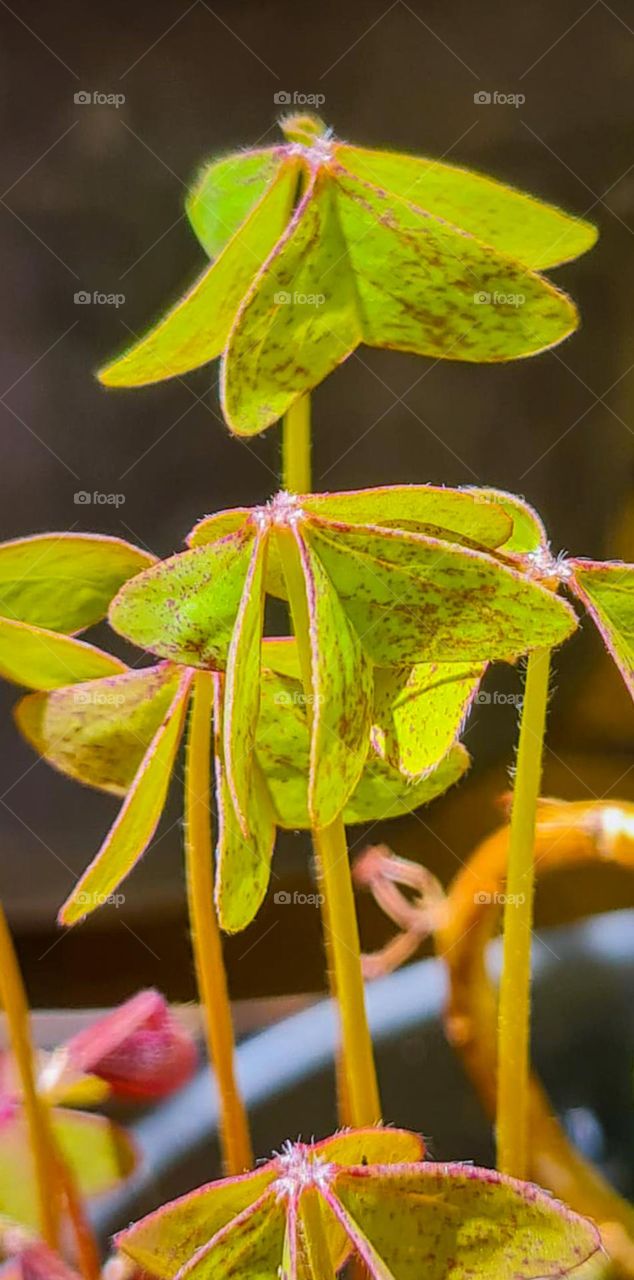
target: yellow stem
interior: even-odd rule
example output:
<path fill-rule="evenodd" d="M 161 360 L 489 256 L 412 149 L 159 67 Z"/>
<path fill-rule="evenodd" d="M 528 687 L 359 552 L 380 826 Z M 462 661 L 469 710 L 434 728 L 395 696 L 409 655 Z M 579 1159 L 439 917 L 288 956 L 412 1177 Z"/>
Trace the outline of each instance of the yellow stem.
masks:
<path fill-rule="evenodd" d="M 343 819 L 340 815 L 329 827 L 312 831 L 326 904 L 322 915 L 328 956 L 334 977 L 332 989 L 339 1006 L 341 1019 L 344 1088 L 340 1090 L 342 1105 L 345 1098 L 346 1118 L 353 1126 L 375 1125 L 381 1119 L 381 1111 L 372 1044 L 367 1018 L 359 938 L 351 874 Z M 278 545 L 283 566 L 306 699 L 307 714 L 310 723 L 312 704 L 312 668 L 305 583 L 292 531 L 279 529 L 277 533 Z"/>
<path fill-rule="evenodd" d="M 310 394 L 305 394 L 293 403 L 283 419 L 283 485 L 287 491 L 307 495 L 311 490 L 311 443 Z"/>
<path fill-rule="evenodd" d="M 528 1149 L 531 949 L 534 889 L 534 851 L 537 803 L 541 784 L 543 745 L 547 709 L 550 651 L 542 649 L 534 652 L 528 659 L 513 798 L 506 884 L 503 961 L 499 1000 L 497 1109 L 496 1131 L 498 1168 L 505 1173 L 524 1180 L 528 1175 Z"/>
<path fill-rule="evenodd" d="M 234 1176 L 252 1167 L 253 1156 L 246 1113 L 236 1077 L 234 1032 L 221 939 L 213 898 L 213 856 L 210 808 L 211 774 L 211 726 L 213 702 L 213 677 L 208 673 L 199 672 L 195 679 L 187 748 L 185 796 L 186 830 L 185 848 L 190 928 L 199 993 L 204 1015 L 209 1060 L 213 1067 L 220 1102 L 221 1142 L 225 1172 Z"/>
<path fill-rule="evenodd" d="M 34 1056 L 31 1038 L 29 1008 L 12 940 L 3 908 L 0 903 L 0 998 L 6 1014 L 12 1052 L 18 1068 L 36 1181 L 41 1236 L 51 1248 L 56 1249 L 58 1242 L 57 1190 L 55 1153 L 52 1146 L 46 1105 L 38 1096 L 35 1080 Z"/>

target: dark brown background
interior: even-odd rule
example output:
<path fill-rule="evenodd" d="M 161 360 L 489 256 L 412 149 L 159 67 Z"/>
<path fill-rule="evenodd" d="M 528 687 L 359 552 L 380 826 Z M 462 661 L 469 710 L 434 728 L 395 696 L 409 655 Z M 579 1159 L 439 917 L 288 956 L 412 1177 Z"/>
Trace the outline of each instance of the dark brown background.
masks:
<path fill-rule="evenodd" d="M 491 172 L 598 222 L 602 238 L 593 253 L 555 273 L 581 304 L 583 328 L 557 351 L 504 367 L 469 367 L 363 350 L 323 384 L 314 397 L 316 486 L 335 488 L 389 481 L 482 482 L 520 491 L 541 510 L 557 550 L 632 558 L 633 397 L 634 13 L 626 2 L 439 3 L 224 3 L 80 4 L 0 2 L 0 76 L 4 145 L 0 238 L 2 288 L 0 536 L 71 527 L 125 535 L 161 555 L 172 552 L 198 516 L 223 506 L 264 500 L 274 488 L 279 446 L 275 428 L 248 445 L 231 439 L 219 416 L 216 367 L 143 391 L 104 392 L 93 380 L 94 368 L 150 322 L 196 273 L 203 259 L 182 214 L 185 187 L 204 157 L 276 135 L 275 92 L 324 93 L 323 115 L 341 137 L 449 158 Z M 127 901 L 69 937 L 57 934 L 54 910 L 97 847 L 116 805 L 56 775 L 19 740 L 7 716 L 16 692 L 5 686 L 0 731 L 0 889 L 17 931 L 35 1003 L 87 1003 L 118 998 L 144 980 L 184 997 L 193 992 L 184 922 L 177 788 L 155 846 L 124 890 Z M 587 628 L 558 659 L 546 788 L 568 797 L 633 797 L 632 711 Z M 473 842 L 495 822 L 494 797 L 507 786 L 517 714 L 511 707 L 484 707 L 468 737 L 480 761 L 470 780 L 427 814 L 376 831 L 449 877 Z M 239 994 L 317 986 L 321 979 L 317 913 L 309 907 L 282 908 L 269 901 L 251 930 L 230 945 L 232 984 Z M 307 885 L 307 847 L 288 837 L 275 862 L 281 883 Z M 578 910 L 577 888 L 566 887 L 541 904 L 542 920 Z M 78 289 L 126 294 L 122 307 L 74 305 Z M 125 494 L 120 508 L 75 505 L 75 490 Z M 474 104 L 474 92 L 525 93 L 522 107 Z M 80 90 L 125 94 L 122 107 L 74 104 Z M 516 674 L 496 671 L 490 689 L 518 691 Z M 370 909 L 364 911 L 365 935 L 377 937 L 383 927 Z M 592 906 L 613 889 L 591 886 Z"/>

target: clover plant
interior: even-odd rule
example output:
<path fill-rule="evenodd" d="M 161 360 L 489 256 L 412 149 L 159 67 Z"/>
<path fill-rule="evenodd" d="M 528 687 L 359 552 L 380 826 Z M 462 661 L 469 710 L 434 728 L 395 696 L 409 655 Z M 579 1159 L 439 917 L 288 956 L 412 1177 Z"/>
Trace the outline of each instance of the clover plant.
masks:
<path fill-rule="evenodd" d="M 0 674 L 28 690 L 15 709 L 18 727 L 42 758 L 80 782 L 122 797 L 120 814 L 59 913 L 62 926 L 74 926 L 108 899 L 153 841 L 185 731 L 185 857 L 193 950 L 210 1056 L 219 1092 L 225 1178 L 157 1211 L 117 1237 L 119 1250 L 147 1275 L 326 1280 L 350 1263 L 380 1280 L 432 1277 L 560 1277 L 586 1264 L 603 1269 L 594 1224 L 530 1184 L 528 1046 L 533 855 L 551 652 L 574 632 L 582 609 L 594 619 L 630 690 L 634 692 L 634 566 L 555 557 L 539 516 L 519 497 L 493 489 L 400 485 L 326 494 L 312 493 L 310 392 L 361 344 L 445 359 L 495 363 L 537 353 L 569 336 L 579 323 L 574 303 L 542 273 L 586 251 L 597 236 L 593 226 L 489 178 L 441 162 L 343 144 L 314 116 L 283 119 L 281 144 L 218 159 L 204 168 L 187 199 L 187 214 L 208 262 L 188 293 L 143 337 L 99 372 L 106 387 L 132 387 L 181 375 L 220 356 L 223 413 L 232 433 L 252 436 L 282 419 L 282 487 L 265 505 L 219 511 L 200 520 L 186 538 L 187 549 L 162 561 L 118 539 L 60 533 L 21 539 L 0 546 Z M 490 662 L 528 662 L 505 876 L 509 895 L 521 884 L 525 904 L 505 914 L 505 960 L 500 996 L 497 1108 L 498 1172 L 427 1162 L 417 1135 L 385 1128 L 367 1016 L 346 826 L 412 811 L 458 782 L 470 762 L 460 734 Z M 220 934 L 246 928 L 266 896 L 277 828 L 310 829 L 323 896 L 323 930 L 333 992 L 340 1011 L 339 1122 L 346 1130 L 318 1145 L 291 1144 L 254 1173 L 249 1125 L 235 1074 L 233 1033 Z M 25 1006 L 6 928 L 4 996 L 30 1139 L 42 1246 L 31 1238 L 3 1247 L 23 1273 L 40 1274 L 60 1242 L 57 1181 L 73 1177 L 57 1138 L 45 1084 L 34 1068 Z M 58 1090 L 67 1070 L 93 1079 L 102 1057 L 131 1092 L 160 1092 L 161 1068 L 130 1077 L 120 1050 L 132 1012 L 124 1006 L 98 1038 L 102 1053 L 73 1044 L 42 1073 Z M 149 665 L 126 664 L 77 636 L 105 617 Z M 77 1180 L 65 1196 L 79 1226 L 74 1260 L 86 1278 L 96 1271 Z M 168 1022 L 169 1080 L 176 1084 L 189 1071 L 189 1048 Z M 266 635 L 266 601 L 284 602 L 286 635 Z M 370 878 L 398 918 L 399 903 L 375 869 Z M 170 1017 L 154 1004 L 147 1016 Z"/>

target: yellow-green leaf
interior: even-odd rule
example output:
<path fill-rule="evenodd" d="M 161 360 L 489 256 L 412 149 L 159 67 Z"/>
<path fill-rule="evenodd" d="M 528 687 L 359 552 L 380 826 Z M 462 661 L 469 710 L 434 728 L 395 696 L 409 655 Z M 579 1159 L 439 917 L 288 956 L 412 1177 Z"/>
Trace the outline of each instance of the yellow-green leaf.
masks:
<path fill-rule="evenodd" d="M 419 663 L 411 668 L 375 669 L 375 709 L 372 739 L 376 752 L 396 770 L 411 778 L 419 778 L 438 763 L 460 735 L 485 670 L 485 664 L 447 663 Z"/>
<path fill-rule="evenodd" d="M 264 611 L 267 540 L 265 534 L 259 534 L 255 541 L 229 649 L 225 685 L 224 748 L 228 784 L 234 808 L 244 835 L 248 835 L 248 815 L 253 773 L 253 753 L 260 698 L 260 673 L 261 641 L 264 617 Z"/>
<path fill-rule="evenodd" d="M 279 147 L 235 153 L 206 165 L 201 170 L 197 180 L 186 199 L 186 211 L 193 229 L 209 257 L 216 258 L 243 223 L 256 203 L 260 200 L 277 174 L 283 159 Z"/>
<path fill-rule="evenodd" d="M 87 643 L 61 633 L 0 617 L 0 676 L 15 683 L 34 689 L 49 690 L 77 681 L 91 680 L 125 671 L 125 665 L 117 659 Z"/>
<path fill-rule="evenodd" d="M 175 759 L 182 733 L 192 672 L 186 670 L 180 677 L 176 692 L 163 722 L 143 759 L 119 814 L 100 850 L 72 891 L 59 914 L 60 923 L 67 925 L 75 924 L 107 901 L 133 868 L 151 841 L 163 810 Z"/>
<path fill-rule="evenodd" d="M 83 534 L 55 533 L 28 537 L 0 544 L 0 615 L 55 631 L 71 633 L 85 629 L 99 621 L 106 615 L 110 602 L 123 583 L 155 562 L 154 556 L 118 538 Z"/>
<path fill-rule="evenodd" d="M 156 666 L 134 670 L 125 669 L 123 674 L 59 689 L 52 692 L 28 695 L 17 704 L 14 713 L 19 729 L 37 752 L 56 768 L 81 782 L 118 795 L 124 795 L 133 783 L 140 766 L 173 701 L 181 675 L 178 669 L 165 663 Z"/>
<path fill-rule="evenodd" d="M 606 647 L 619 669 L 630 693 L 634 698 L 634 565 L 617 562 L 600 562 L 579 559 L 568 562 L 572 575 L 570 585 L 587 609 L 599 630 Z"/>
<path fill-rule="evenodd" d="M 460 743 L 451 747 L 445 756 L 420 780 L 410 781 L 374 754 L 370 754 L 360 781 L 344 811 L 344 821 L 350 825 L 401 816 L 427 804 L 443 794 L 461 778 L 469 767 L 470 759 L 468 752 Z"/>
<path fill-rule="evenodd" d="M 466 540 L 488 548 L 495 548 L 505 544 L 513 529 L 511 517 L 487 495 L 476 489 L 452 489 L 427 485 L 394 485 L 330 494 L 312 495 L 301 499 L 302 506 L 306 511 L 330 522 L 342 522 L 348 525 L 365 524 L 411 530 L 452 541 Z"/>
<path fill-rule="evenodd" d="M 147 335 L 121 356 L 100 371 L 99 378 L 107 386 L 137 386 L 180 375 L 211 360 L 223 350 L 240 303 L 263 263 L 273 249 L 285 226 L 292 206 L 297 180 L 297 165 L 291 160 L 281 164 L 277 175 L 218 257 L 204 272 L 190 290 Z"/>

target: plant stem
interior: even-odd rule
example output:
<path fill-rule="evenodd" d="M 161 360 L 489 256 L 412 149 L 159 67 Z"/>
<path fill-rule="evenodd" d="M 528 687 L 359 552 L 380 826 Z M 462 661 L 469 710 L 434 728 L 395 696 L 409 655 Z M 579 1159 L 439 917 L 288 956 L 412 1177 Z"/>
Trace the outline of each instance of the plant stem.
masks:
<path fill-rule="evenodd" d="M 504 916 L 503 964 L 499 1000 L 497 1109 L 497 1164 L 502 1172 L 525 1180 L 528 1174 L 528 1096 L 530 1037 L 531 938 L 533 916 L 534 882 L 534 850 L 537 803 L 541 784 L 543 745 L 548 695 L 550 651 L 542 648 L 531 654 L 528 661 L 521 721 L 510 831 Z"/>
<path fill-rule="evenodd" d="M 346 1086 L 344 1091 L 349 1123 L 356 1127 L 376 1124 L 382 1118 L 372 1044 L 367 1018 L 358 929 L 343 817 L 339 816 L 330 826 L 312 832 L 326 904 L 322 915 L 328 955 L 334 978 L 332 990 L 341 1010 L 342 1054 Z M 309 728 L 312 717 L 312 669 L 308 613 L 304 577 L 292 531 L 279 529 L 278 544 L 283 566 L 305 695 Z"/>
<path fill-rule="evenodd" d="M 213 677 L 208 672 L 198 672 L 195 678 L 187 747 L 185 795 L 185 851 L 190 927 L 199 994 L 204 1016 L 209 1060 L 213 1067 L 220 1103 L 221 1125 L 221 1143 L 225 1172 L 233 1176 L 253 1167 L 253 1156 L 246 1113 L 236 1077 L 234 1032 L 221 939 L 213 898 L 213 856 L 210 808 L 211 773 L 211 726 L 213 702 Z"/>
<path fill-rule="evenodd" d="M 45 1242 L 53 1249 L 57 1249 L 58 1233 L 56 1162 L 49 1127 L 46 1105 L 38 1096 L 35 1080 L 34 1056 L 31 1038 L 29 1008 L 11 936 L 3 908 L 0 903 L 0 998 L 6 1014 L 11 1047 L 18 1069 L 36 1181 L 40 1232 Z"/>
<path fill-rule="evenodd" d="M 282 456 L 283 460 L 282 467 L 283 486 L 287 491 L 307 495 L 311 490 L 311 440 L 310 395 L 307 393 L 294 402 L 284 417 L 283 422 Z"/>

